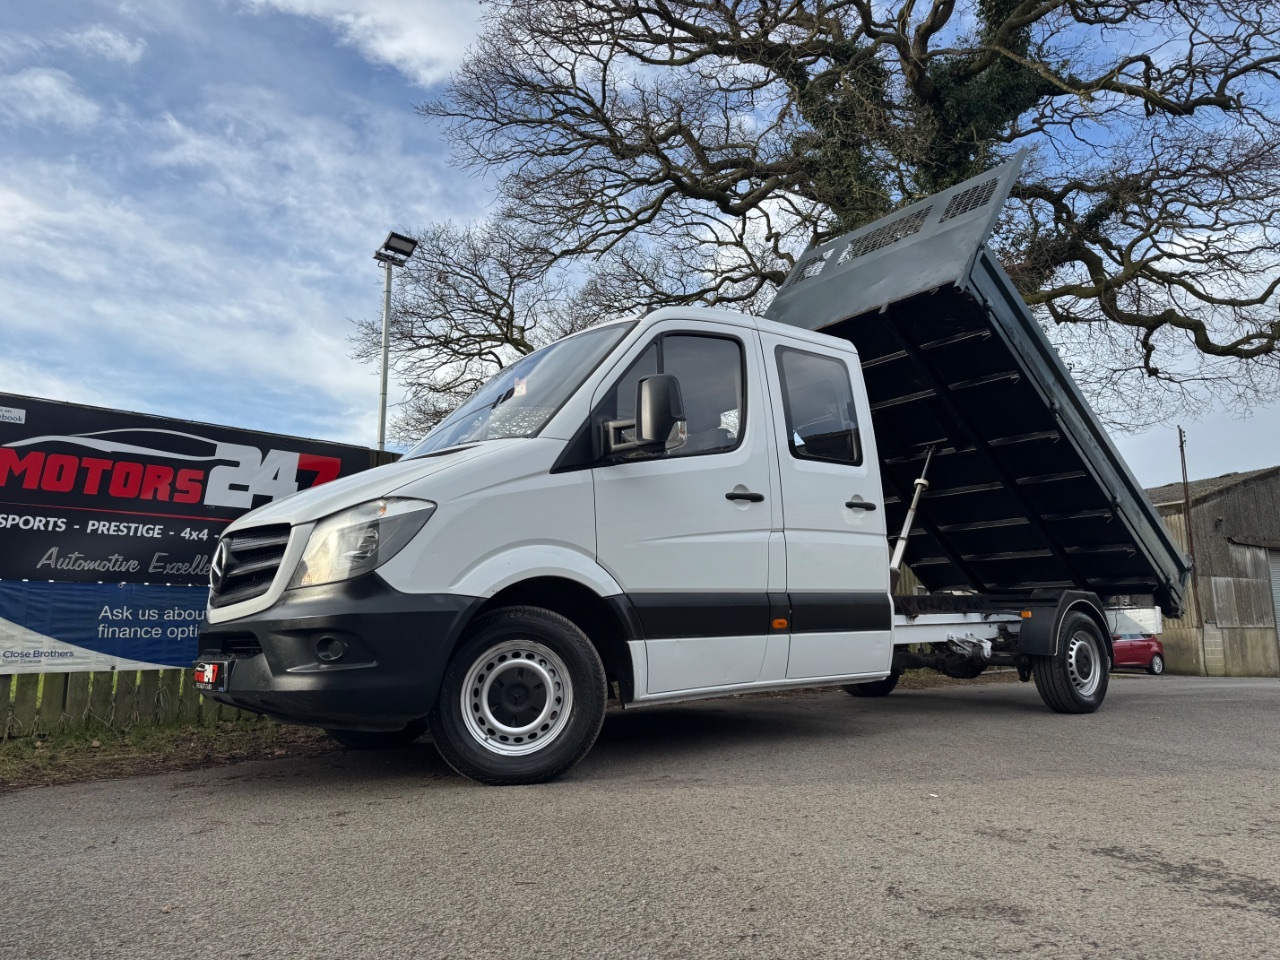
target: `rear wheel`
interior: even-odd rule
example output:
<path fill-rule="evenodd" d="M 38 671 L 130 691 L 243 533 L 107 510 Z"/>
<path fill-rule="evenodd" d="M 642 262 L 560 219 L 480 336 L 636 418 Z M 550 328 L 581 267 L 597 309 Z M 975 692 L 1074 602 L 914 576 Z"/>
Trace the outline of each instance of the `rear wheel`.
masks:
<path fill-rule="evenodd" d="M 426 721 L 412 721 L 402 731 L 392 731 L 378 732 L 336 729 L 326 729 L 326 734 L 348 749 L 386 749 L 406 747 L 416 741 L 426 732 L 427 726 Z"/>
<path fill-rule="evenodd" d="M 478 782 L 495 785 L 540 783 L 554 779 L 578 762 L 592 747 L 602 726 L 607 697 L 605 671 L 599 655 L 585 634 L 567 618 L 541 608 L 523 606 L 500 609 L 481 618 L 471 629 L 449 663 L 429 723 L 439 752 L 456 771 Z"/>
<path fill-rule="evenodd" d="M 852 696 L 859 697 L 881 697 L 886 696 L 894 690 L 901 676 L 901 672 L 892 672 L 886 678 L 876 681 L 843 685 L 845 692 Z"/>
<path fill-rule="evenodd" d="M 1162 655 L 1158 653 L 1153 655 L 1150 663 L 1147 668 L 1147 672 L 1152 675 L 1161 675 L 1164 671 L 1164 661 Z"/>
<path fill-rule="evenodd" d="M 1050 656 L 1033 657 L 1033 672 L 1037 688 L 1043 700 L 1052 710 L 1062 713 L 1088 713 L 1096 711 L 1105 698 L 1109 677 L 1109 658 L 1099 628 L 1086 613 L 1072 612 L 1063 619 L 1057 636 L 1057 652 Z"/>

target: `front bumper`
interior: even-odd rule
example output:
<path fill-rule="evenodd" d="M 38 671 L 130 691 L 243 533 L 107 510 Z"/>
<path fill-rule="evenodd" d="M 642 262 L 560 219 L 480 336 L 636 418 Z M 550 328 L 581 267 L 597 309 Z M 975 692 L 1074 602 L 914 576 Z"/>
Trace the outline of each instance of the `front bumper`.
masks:
<path fill-rule="evenodd" d="M 204 694 L 214 700 L 293 723 L 357 730 L 396 730 L 428 714 L 438 693 L 442 674 L 459 635 L 483 599 L 449 594 L 406 594 L 392 589 L 374 573 L 347 582 L 287 592 L 269 609 L 243 618 L 205 626 L 200 635 L 198 659 L 228 661 L 227 690 Z M 317 641 L 334 637 L 346 645 L 346 653 L 338 662 L 324 663 L 317 654 Z"/>

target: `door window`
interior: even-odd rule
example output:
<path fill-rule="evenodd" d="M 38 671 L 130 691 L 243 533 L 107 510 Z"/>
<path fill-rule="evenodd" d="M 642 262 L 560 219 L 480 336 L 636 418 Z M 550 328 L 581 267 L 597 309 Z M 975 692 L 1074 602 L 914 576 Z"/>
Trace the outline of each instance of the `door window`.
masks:
<path fill-rule="evenodd" d="M 647 348 L 606 395 L 595 413 L 597 422 L 634 419 L 638 380 L 657 373 L 672 374 L 679 381 L 687 425 L 687 438 L 684 443 L 667 451 L 668 457 L 724 452 L 738 447 L 745 425 L 744 359 L 741 342 L 730 338 L 699 335 L 669 334 L 661 337 Z"/>
<path fill-rule="evenodd" d="M 789 445 L 792 455 L 798 458 L 861 465 L 862 457 L 852 387 L 846 365 L 838 359 L 780 346 L 776 352 Z"/>

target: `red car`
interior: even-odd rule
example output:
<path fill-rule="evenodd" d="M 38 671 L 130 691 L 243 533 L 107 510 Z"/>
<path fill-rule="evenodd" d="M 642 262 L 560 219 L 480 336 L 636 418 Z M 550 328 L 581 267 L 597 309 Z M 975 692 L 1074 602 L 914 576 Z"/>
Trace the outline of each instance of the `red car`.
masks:
<path fill-rule="evenodd" d="M 1113 635 L 1114 661 L 1114 668 L 1143 667 L 1152 675 L 1158 675 L 1164 673 L 1164 650 L 1161 642 L 1156 636 L 1148 634 Z"/>

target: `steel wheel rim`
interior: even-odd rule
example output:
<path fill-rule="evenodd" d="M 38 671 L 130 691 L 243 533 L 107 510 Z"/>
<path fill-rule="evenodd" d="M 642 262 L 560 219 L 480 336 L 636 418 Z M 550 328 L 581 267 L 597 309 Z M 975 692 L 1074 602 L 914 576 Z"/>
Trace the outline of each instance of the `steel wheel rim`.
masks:
<path fill-rule="evenodd" d="M 545 749 L 559 738 L 567 726 L 572 706 L 572 685 L 564 661 L 547 646 L 534 640 L 518 639 L 497 644 L 474 662 L 467 672 L 460 699 L 464 725 L 473 739 L 489 752 L 505 756 L 523 756 Z"/>
<path fill-rule="evenodd" d="M 1088 632 L 1082 630 L 1073 634 L 1068 643 L 1066 658 L 1067 673 L 1074 687 L 1082 697 L 1092 697 L 1099 687 L 1104 672 L 1097 642 Z"/>

